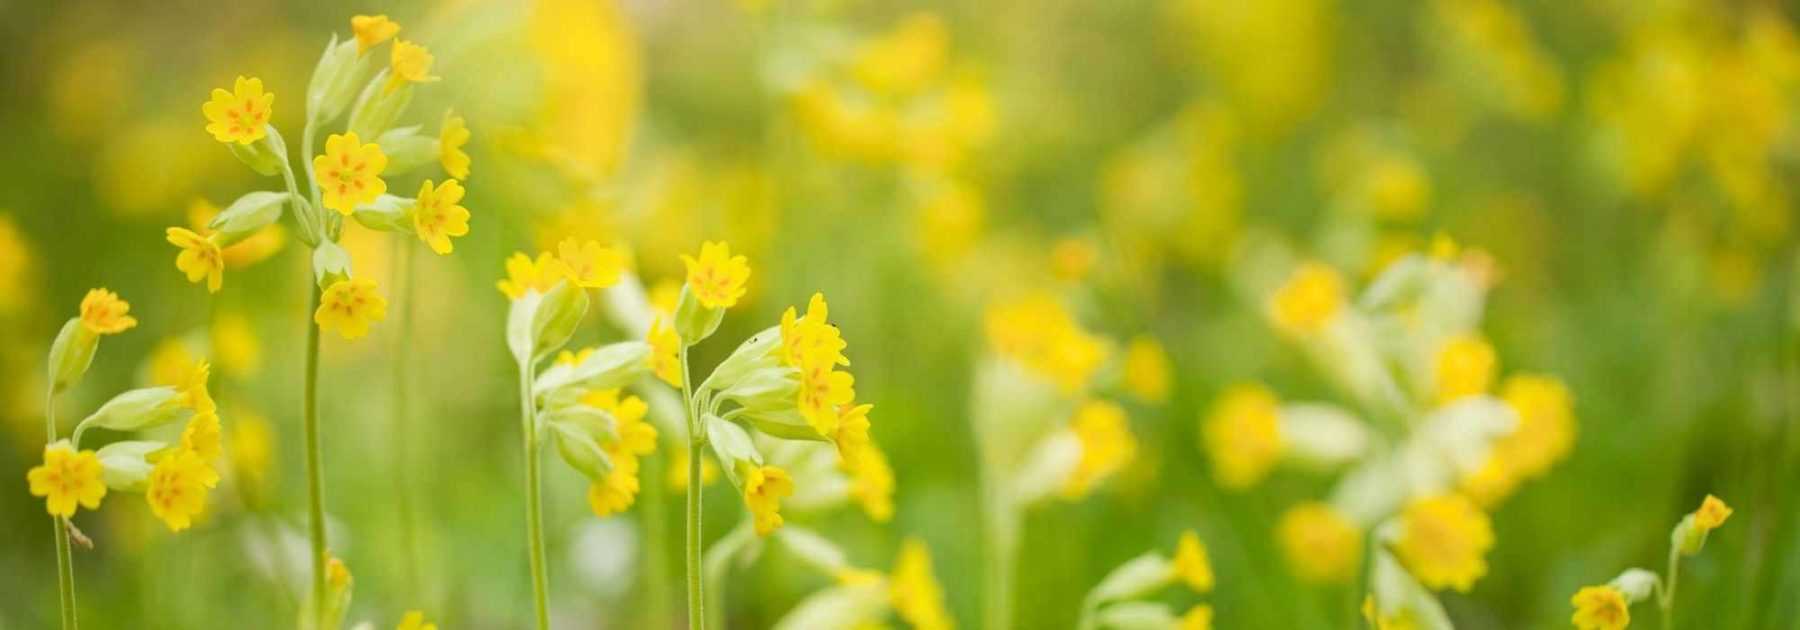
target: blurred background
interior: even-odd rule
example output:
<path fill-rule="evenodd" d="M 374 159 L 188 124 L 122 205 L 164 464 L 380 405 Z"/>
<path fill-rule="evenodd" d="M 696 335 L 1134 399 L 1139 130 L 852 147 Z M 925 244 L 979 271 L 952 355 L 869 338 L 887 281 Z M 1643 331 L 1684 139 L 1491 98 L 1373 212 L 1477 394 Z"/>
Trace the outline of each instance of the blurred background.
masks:
<path fill-rule="evenodd" d="M 1331 478 L 1281 469 L 1253 491 L 1223 491 L 1199 442 L 1199 422 L 1227 384 L 1255 379 L 1296 400 L 1342 398 L 1265 320 L 1261 299 L 1235 290 L 1244 243 L 1271 240 L 1339 267 L 1353 286 L 1440 233 L 1491 256 L 1497 274 L 1483 328 L 1504 367 L 1556 375 L 1573 391 L 1579 433 L 1570 457 L 1493 510 L 1497 544 L 1475 589 L 1442 597 L 1459 628 L 1567 628 L 1571 594 L 1633 565 L 1660 568 L 1671 526 L 1709 491 L 1731 502 L 1738 514 L 1683 571 L 1678 621 L 1691 628 L 1800 628 L 1800 340 L 1793 178 L 1800 155 L 1800 45 L 1790 4 L 1752 1 L 953 1 L 781 0 L 285 3 L 0 2 L 0 132 L 0 466 L 16 485 L 0 495 L 0 628 L 51 628 L 57 609 L 48 521 L 20 477 L 41 459 L 45 353 L 89 287 L 118 290 L 141 325 L 105 341 L 87 381 L 60 399 L 62 417 L 81 417 L 119 390 L 158 382 L 193 357 L 210 356 L 226 434 L 227 478 L 194 529 L 171 536 L 137 495 L 117 493 L 75 521 L 97 544 L 75 555 L 81 618 L 93 628 L 289 627 L 305 580 L 299 390 L 309 269 L 304 245 L 278 233 L 231 261 L 224 290 L 212 296 L 177 272 L 162 230 L 276 181 L 254 175 L 204 132 L 199 104 L 238 75 L 258 76 L 275 96 L 273 123 L 296 143 L 311 65 L 352 14 L 386 13 L 435 54 L 440 83 L 422 86 L 405 119 L 433 130 L 447 108 L 469 121 L 471 232 L 450 256 L 418 255 L 413 416 L 402 436 L 391 433 L 394 316 L 358 342 L 324 339 L 322 417 L 333 548 L 357 576 L 351 618 L 387 627 L 416 607 L 447 628 L 524 628 L 531 598 L 523 550 L 515 372 L 504 348 L 503 258 L 572 236 L 625 243 L 652 294 L 681 282 L 679 255 L 721 239 L 751 259 L 750 292 L 717 339 L 743 339 L 822 290 L 849 344 L 859 392 L 896 476 L 894 518 L 883 524 L 844 510 L 804 518 L 863 566 L 887 568 L 906 536 L 925 540 L 959 625 L 978 628 L 983 592 L 978 450 L 968 419 L 986 308 L 1027 292 L 1052 292 L 1119 356 L 1151 342 L 1166 353 L 1167 390 L 1116 389 L 1139 445 L 1130 465 L 1082 501 L 1047 503 L 1026 515 L 1019 563 L 1018 628 L 1068 628 L 1084 593 L 1116 565 L 1194 528 L 1212 551 L 1220 628 L 1353 627 L 1361 589 L 1300 583 L 1285 564 L 1272 531 L 1285 506 L 1324 494 Z M 646 574 L 679 590 L 680 546 L 648 547 L 647 511 L 660 502 L 669 541 L 679 541 L 680 492 L 647 490 L 630 513 L 595 519 L 576 472 L 545 466 L 553 608 L 560 628 L 657 627 Z M 765 628 L 830 580 L 775 548 L 732 577 L 724 613 L 731 627 Z M 391 289 L 395 236 L 350 225 L 343 236 L 358 271 Z M 709 540 L 743 517 L 740 500 L 722 482 L 708 487 Z M 645 463 L 644 485 L 667 485 L 668 442 Z M 720 341 L 696 347 L 695 365 L 714 365 L 734 344 Z M 593 324 L 578 342 L 616 341 Z"/>

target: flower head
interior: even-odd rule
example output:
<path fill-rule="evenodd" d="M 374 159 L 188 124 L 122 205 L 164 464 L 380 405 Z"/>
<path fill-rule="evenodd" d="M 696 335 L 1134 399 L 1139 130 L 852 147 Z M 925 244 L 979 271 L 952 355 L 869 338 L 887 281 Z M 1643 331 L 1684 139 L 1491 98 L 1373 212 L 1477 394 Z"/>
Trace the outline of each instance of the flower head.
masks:
<path fill-rule="evenodd" d="M 587 495 L 590 507 L 596 515 L 602 518 L 625 511 L 633 504 L 640 487 L 639 475 L 640 463 L 637 457 L 615 458 L 612 467 L 604 477 L 590 483 Z"/>
<path fill-rule="evenodd" d="M 67 518 L 74 515 L 78 503 L 90 510 L 97 510 L 108 490 L 102 478 L 102 466 L 94 451 L 76 451 L 64 440 L 45 446 L 43 464 L 29 470 L 27 476 L 32 496 L 46 497 L 46 508 L 50 515 Z"/>
<path fill-rule="evenodd" d="M 1279 402 L 1272 393 L 1260 385 L 1240 384 L 1228 389 L 1206 419 L 1202 431 L 1204 445 L 1212 461 L 1215 475 L 1222 486 L 1233 489 L 1247 488 L 1260 482 L 1279 459 L 1284 448 L 1279 425 Z"/>
<path fill-rule="evenodd" d="M 406 612 L 396 630 L 438 630 L 438 625 L 427 621 L 423 612 L 416 610 Z"/>
<path fill-rule="evenodd" d="M 1576 609 L 1572 617 L 1573 625 L 1580 630 L 1622 630 L 1630 624 L 1629 603 L 1624 594 L 1619 588 L 1609 585 L 1582 587 L 1571 599 L 1571 603 Z"/>
<path fill-rule="evenodd" d="M 840 365 L 850 365 L 843 353 L 846 343 L 842 338 L 839 329 L 827 322 L 828 306 L 822 293 L 815 293 L 810 299 L 805 317 L 799 316 L 795 308 L 790 307 L 783 313 L 780 324 L 781 342 L 780 354 L 783 364 L 792 367 L 801 367 L 809 362 L 809 357 L 817 357 L 818 361 Z"/>
<path fill-rule="evenodd" d="M 535 260 L 523 253 L 516 253 L 507 259 L 505 264 L 508 277 L 496 283 L 499 290 L 513 300 L 523 298 L 528 291 L 546 292 L 553 288 L 567 276 L 566 266 L 559 260 L 547 252 L 541 252 Z"/>
<path fill-rule="evenodd" d="M 392 51 L 390 62 L 390 77 L 387 89 L 392 90 L 406 83 L 420 83 L 437 81 L 441 78 L 429 74 L 434 60 L 433 55 L 423 46 L 409 41 L 396 39 Z"/>
<path fill-rule="evenodd" d="M 794 488 L 792 480 L 784 469 L 772 466 L 747 467 L 743 482 L 743 491 L 745 502 L 752 514 L 755 531 L 760 536 L 766 536 L 782 526 L 783 518 L 779 512 L 781 500 L 793 493 Z"/>
<path fill-rule="evenodd" d="M 1193 607 L 1180 618 L 1179 630 L 1212 630 L 1213 610 L 1211 606 L 1206 604 L 1200 604 Z"/>
<path fill-rule="evenodd" d="M 1207 593 L 1213 588 L 1215 578 L 1206 549 L 1195 532 L 1190 530 L 1183 533 L 1178 541 L 1177 548 L 1172 564 L 1172 570 L 1175 576 L 1197 593 Z"/>
<path fill-rule="evenodd" d="M 129 315 L 130 305 L 115 293 L 103 288 L 96 288 L 89 291 L 85 296 L 80 306 L 80 318 L 83 326 L 89 331 L 96 334 L 116 334 L 136 326 L 138 321 Z"/>
<path fill-rule="evenodd" d="M 1498 365 L 1493 347 L 1484 339 L 1477 335 L 1460 335 L 1447 340 L 1438 350 L 1434 364 L 1434 379 L 1437 400 L 1440 404 L 1449 402 L 1465 397 L 1485 393 L 1493 381 Z"/>
<path fill-rule="evenodd" d="M 355 278 L 336 282 L 326 289 L 321 297 L 320 304 L 313 319 L 322 329 L 337 330 L 344 339 L 352 340 L 366 335 L 371 324 L 384 320 L 386 313 L 386 300 L 376 291 L 376 283 L 370 279 Z"/>
<path fill-rule="evenodd" d="M 242 145 L 248 145 L 265 137 L 272 110 L 273 93 L 265 93 L 260 79 L 238 76 L 231 92 L 215 88 L 212 92 L 210 100 L 202 105 L 202 111 L 208 122 L 205 129 L 221 143 L 237 142 Z"/>
<path fill-rule="evenodd" d="M 1433 589 L 1451 588 L 1464 593 L 1488 570 L 1484 556 L 1494 543 L 1494 535 L 1489 517 L 1467 498 L 1458 494 L 1447 494 L 1416 501 L 1406 507 L 1401 516 L 1402 531 L 1395 545 L 1396 555 L 1421 584 Z"/>
<path fill-rule="evenodd" d="M 430 179 L 423 182 L 417 196 L 413 210 L 414 227 L 419 237 L 437 254 L 449 254 L 454 250 L 450 238 L 468 235 L 469 210 L 459 205 L 465 193 L 464 188 L 454 179 L 445 180 L 442 184 L 435 187 Z"/>
<path fill-rule="evenodd" d="M 899 616 L 918 630 L 953 630 L 954 624 L 945 605 L 943 590 L 933 572 L 930 554 L 924 543 L 916 539 L 908 539 L 903 544 L 895 565 L 890 586 L 890 599 Z"/>
<path fill-rule="evenodd" d="M 854 460 L 855 464 L 847 467 L 851 477 L 849 495 L 871 519 L 877 522 L 887 522 L 893 515 L 894 474 L 884 454 L 870 442 L 865 442 Z"/>
<path fill-rule="evenodd" d="M 440 162 L 447 173 L 455 178 L 467 180 L 472 158 L 462 149 L 470 140 L 471 134 L 463 117 L 447 111 L 441 127 L 439 139 Z"/>
<path fill-rule="evenodd" d="M 657 377 L 673 387 L 681 387 L 683 376 L 679 356 L 681 345 L 678 333 L 659 316 L 653 320 L 645 338 L 651 349 L 648 359 L 652 370 Z"/>
<path fill-rule="evenodd" d="M 386 15 L 369 16 L 365 15 L 356 15 L 351 18 L 351 25 L 357 44 L 359 55 L 395 36 L 401 28 L 399 24 L 390 20 Z"/>
<path fill-rule="evenodd" d="M 1036 294 L 1018 300 L 990 307 L 984 317 L 987 336 L 996 351 L 1015 360 L 1028 369 L 1058 384 L 1065 393 L 1078 393 L 1106 360 L 1111 349 L 1102 340 L 1082 329 L 1073 316 L 1058 299 L 1048 294 Z"/>
<path fill-rule="evenodd" d="M 1519 375 L 1510 377 L 1500 386 L 1500 398 L 1517 414 L 1518 424 L 1514 430 L 1493 443 L 1488 460 L 1472 474 L 1462 480 L 1462 489 L 1483 505 L 1492 505 L 1510 494 L 1519 482 L 1542 475 L 1556 462 L 1566 456 L 1573 444 L 1575 433 L 1572 397 L 1561 381 L 1545 376 Z"/>
<path fill-rule="evenodd" d="M 1695 525 L 1703 530 L 1708 531 L 1718 528 L 1731 516 L 1733 509 L 1715 496 L 1708 494 L 1699 508 L 1693 513 Z"/>
<path fill-rule="evenodd" d="M 176 384 L 180 393 L 175 403 L 199 413 L 216 412 L 216 404 L 210 394 L 208 387 L 211 369 L 209 363 L 202 359 L 184 373 Z"/>
<path fill-rule="evenodd" d="M 578 242 L 571 237 L 558 244 L 558 258 L 567 270 L 570 281 L 576 285 L 585 288 L 603 288 L 616 284 L 627 264 L 625 253 L 616 248 L 604 246 L 594 241 Z"/>
<path fill-rule="evenodd" d="M 837 449 L 841 462 L 848 468 L 854 470 L 858 464 L 858 458 L 873 447 L 869 433 L 870 425 L 868 414 L 873 408 L 872 404 L 840 405 L 838 412 L 837 429 L 832 437 Z"/>
<path fill-rule="evenodd" d="M 1321 330 L 1339 314 L 1346 300 L 1343 280 L 1336 270 L 1322 263 L 1308 262 L 1299 266 L 1269 299 L 1269 313 L 1276 327 L 1286 333 L 1298 336 L 1314 334 Z"/>
<path fill-rule="evenodd" d="M 731 308 L 747 292 L 746 285 L 750 270 L 746 257 L 741 255 L 733 256 L 727 243 L 710 241 L 702 244 L 698 258 L 686 255 L 681 257 L 686 268 L 688 288 L 703 307 L 710 309 Z"/>
<path fill-rule="evenodd" d="M 1289 564 L 1297 576 L 1306 581 L 1338 583 L 1348 581 L 1354 574 L 1362 549 L 1362 534 L 1355 524 L 1326 503 L 1310 502 L 1294 506 L 1284 513 L 1278 526 L 1278 537 Z"/>
<path fill-rule="evenodd" d="M 220 246 L 210 238 L 180 227 L 171 227 L 166 230 L 166 241 L 182 249 L 176 259 L 176 267 L 186 275 L 189 282 L 199 283 L 202 278 L 206 279 L 209 292 L 215 293 L 221 288 L 224 265 L 224 259 Z"/>
<path fill-rule="evenodd" d="M 801 414 L 821 436 L 835 436 L 837 429 L 839 406 L 850 404 L 854 399 L 854 376 L 848 372 L 835 370 L 827 358 L 814 356 L 800 371 L 800 386 L 798 392 L 798 408 Z"/>
<path fill-rule="evenodd" d="M 184 448 L 178 448 L 158 461 L 150 473 L 146 498 L 154 515 L 163 520 L 172 531 L 179 532 L 191 526 L 193 517 L 201 513 L 204 509 L 209 490 L 217 485 L 220 477 L 199 454 Z"/>
<path fill-rule="evenodd" d="M 371 203 L 387 190 L 386 184 L 380 177 L 387 164 L 387 157 L 375 143 L 363 144 L 355 132 L 334 134 L 327 138 L 325 155 L 314 156 L 313 163 L 315 172 L 323 192 L 323 205 L 347 217 L 353 214 L 358 206 Z"/>
<path fill-rule="evenodd" d="M 1076 410 L 1071 429 L 1079 441 L 1081 449 L 1080 457 L 1074 469 L 1064 483 L 1062 493 L 1065 497 L 1074 498 L 1084 496 L 1100 481 L 1112 475 L 1133 459 L 1136 453 L 1137 443 L 1131 432 L 1124 410 L 1116 404 L 1103 401 L 1089 401 Z"/>
<path fill-rule="evenodd" d="M 222 454 L 222 441 L 220 419 L 216 411 L 208 410 L 197 414 L 187 423 L 181 436 L 181 447 L 198 455 L 202 460 L 210 463 L 217 460 Z"/>

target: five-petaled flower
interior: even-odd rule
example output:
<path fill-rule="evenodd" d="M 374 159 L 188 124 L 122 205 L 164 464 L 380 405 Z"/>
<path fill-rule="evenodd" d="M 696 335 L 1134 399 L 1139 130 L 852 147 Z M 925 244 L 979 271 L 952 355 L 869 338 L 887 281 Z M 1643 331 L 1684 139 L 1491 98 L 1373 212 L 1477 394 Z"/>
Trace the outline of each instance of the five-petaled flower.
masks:
<path fill-rule="evenodd" d="M 439 159 L 446 172 L 454 178 L 467 180 L 472 158 L 462 149 L 470 140 L 471 134 L 463 118 L 447 110 L 441 127 L 439 139 Z"/>
<path fill-rule="evenodd" d="M 781 500 L 793 493 L 794 486 L 791 478 L 785 470 L 772 466 L 749 466 L 745 472 L 743 484 L 744 499 L 753 516 L 754 529 L 759 536 L 767 536 L 783 525 L 783 519 L 779 512 Z"/>
<path fill-rule="evenodd" d="M 151 471 L 145 496 L 154 515 L 165 522 L 171 531 L 179 532 L 191 526 L 193 518 L 203 511 L 209 490 L 217 485 L 220 476 L 200 455 L 186 448 L 178 448 L 161 458 Z"/>
<path fill-rule="evenodd" d="M 505 265 L 508 277 L 497 282 L 497 288 L 510 299 L 516 300 L 525 296 L 528 291 L 546 292 L 567 276 L 566 265 L 548 252 L 541 252 L 535 260 L 521 252 L 514 254 L 506 260 Z"/>
<path fill-rule="evenodd" d="M 585 288 L 605 288 L 617 282 L 627 263 L 625 254 L 616 248 L 604 246 L 594 241 L 578 242 L 571 238 L 558 243 L 558 257 L 567 271 L 569 280 L 576 285 Z"/>
<path fill-rule="evenodd" d="M 202 105 L 202 111 L 208 122 L 206 130 L 222 143 L 236 142 L 244 146 L 265 138 L 272 111 L 273 93 L 265 93 L 261 79 L 238 76 L 232 92 L 217 88 L 212 91 L 210 100 Z"/>
<path fill-rule="evenodd" d="M 75 451 L 65 440 L 45 446 L 43 464 L 29 470 L 27 474 L 31 495 L 45 497 L 47 510 L 53 516 L 66 518 L 74 515 L 78 503 L 90 510 L 98 509 L 107 489 L 102 479 L 102 466 L 94 451 Z"/>
<path fill-rule="evenodd" d="M 686 255 L 681 256 L 687 271 L 687 285 L 700 304 L 707 309 L 731 308 L 747 292 L 746 285 L 750 270 L 745 256 L 732 256 L 728 244 L 720 242 L 704 242 L 698 258 Z"/>
<path fill-rule="evenodd" d="M 313 164 L 323 193 L 323 205 L 337 211 L 348 218 L 358 206 L 372 202 L 386 191 L 386 184 L 380 177 L 387 164 L 387 157 L 376 143 L 363 144 L 355 132 L 344 134 L 334 134 L 327 138 L 325 155 L 314 156 Z"/>
<path fill-rule="evenodd" d="M 356 15 L 351 18 L 351 24 L 354 35 L 357 41 L 359 55 L 395 36 L 401 28 L 399 24 L 390 20 L 387 15 Z"/>
<path fill-rule="evenodd" d="M 203 277 L 207 283 L 208 291 L 215 293 L 221 289 L 224 266 L 224 259 L 220 246 L 210 238 L 184 228 L 172 227 L 166 229 L 166 241 L 182 249 L 176 259 L 176 268 L 185 273 L 189 282 L 199 283 Z"/>
<path fill-rule="evenodd" d="M 89 331 L 96 334 L 116 334 L 136 326 L 137 320 L 129 315 L 130 305 L 115 293 L 103 288 L 97 288 L 89 291 L 85 296 L 80 306 L 80 318 L 83 326 Z"/>
<path fill-rule="evenodd" d="M 419 237 L 437 254 L 450 254 L 453 249 L 451 238 L 468 235 L 470 212 L 459 204 L 465 193 L 464 189 L 454 178 L 434 187 L 432 180 L 424 180 L 418 193 L 413 210 L 414 227 Z"/>
<path fill-rule="evenodd" d="M 376 291 L 376 284 L 373 280 L 356 278 L 335 282 L 323 292 L 314 320 L 321 328 L 338 331 L 344 339 L 351 340 L 364 336 L 370 325 L 385 318 L 386 312 L 386 300 Z"/>
<path fill-rule="evenodd" d="M 396 89 L 405 83 L 417 83 L 438 81 L 439 77 L 429 75 L 434 58 L 424 46 L 397 38 L 392 49 L 389 82 L 387 86 L 388 90 Z"/>

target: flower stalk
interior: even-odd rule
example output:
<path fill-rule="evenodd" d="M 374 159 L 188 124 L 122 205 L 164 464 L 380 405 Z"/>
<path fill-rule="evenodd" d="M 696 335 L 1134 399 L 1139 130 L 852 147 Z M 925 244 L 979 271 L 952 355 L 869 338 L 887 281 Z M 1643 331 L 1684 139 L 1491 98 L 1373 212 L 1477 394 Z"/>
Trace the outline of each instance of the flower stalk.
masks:
<path fill-rule="evenodd" d="M 684 410 L 689 443 L 688 478 L 686 493 L 686 540 L 688 617 L 690 630 L 703 630 L 705 626 L 703 581 L 702 514 L 702 465 L 704 454 L 704 432 L 699 423 L 691 386 L 687 343 L 680 345 L 679 356 Z"/>
<path fill-rule="evenodd" d="M 527 524 L 527 534 L 529 551 L 529 562 L 532 579 L 536 627 L 540 630 L 547 630 L 549 626 L 547 602 L 547 577 L 542 529 L 540 476 L 541 472 L 535 403 L 533 399 L 534 377 L 532 363 L 528 360 L 520 365 L 521 412 L 522 416 L 526 470 Z"/>
<path fill-rule="evenodd" d="M 308 488 L 308 527 L 311 549 L 313 577 L 311 606 L 316 624 L 324 621 L 327 609 L 327 575 L 328 549 L 323 502 L 323 477 L 318 424 L 317 391 L 320 332 L 319 324 L 309 317 L 303 391 L 303 420 Z M 311 303 L 307 313 L 316 312 L 321 300 L 321 291 L 309 276 L 308 281 Z"/>
<path fill-rule="evenodd" d="M 408 425 L 410 421 L 410 403 L 409 358 L 413 340 L 416 264 L 414 251 L 404 234 L 396 234 L 394 241 L 399 254 L 394 273 L 400 292 L 400 319 L 394 355 L 392 405 L 389 431 L 392 454 L 392 478 L 400 523 L 398 532 L 406 591 L 415 596 L 419 589 L 415 506 L 409 476 L 410 463 L 408 455 Z"/>
<path fill-rule="evenodd" d="M 63 517 L 52 516 L 55 541 L 55 550 L 58 568 L 58 584 L 61 627 L 65 630 L 75 630 L 78 626 L 75 609 L 72 558 L 72 551 L 68 533 L 68 527 Z M 46 399 L 46 444 L 53 443 L 56 439 L 55 404 L 55 393 L 54 384 L 47 388 Z"/>

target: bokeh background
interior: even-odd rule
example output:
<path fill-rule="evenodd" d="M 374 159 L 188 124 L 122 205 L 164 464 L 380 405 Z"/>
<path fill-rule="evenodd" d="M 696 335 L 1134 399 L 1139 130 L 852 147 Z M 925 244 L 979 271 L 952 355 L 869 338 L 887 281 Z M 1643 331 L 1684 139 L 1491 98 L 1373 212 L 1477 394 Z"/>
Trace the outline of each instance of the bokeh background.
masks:
<path fill-rule="evenodd" d="M 430 128 L 452 106 L 472 128 L 471 231 L 450 256 L 419 255 L 413 418 L 392 433 L 394 317 L 357 342 L 326 336 L 322 387 L 327 493 L 336 550 L 357 576 L 352 617 L 390 627 L 404 609 L 425 609 L 446 628 L 524 628 L 531 600 L 523 550 L 515 374 L 503 346 L 502 259 L 573 235 L 626 243 L 647 286 L 680 281 L 679 255 L 720 239 L 751 257 L 750 294 L 717 338 L 742 339 L 822 290 L 849 342 L 860 398 L 876 405 L 873 430 L 896 471 L 895 518 L 878 524 L 850 510 L 807 520 L 868 567 L 887 567 L 905 536 L 925 540 L 960 625 L 978 627 L 983 592 L 976 452 L 968 417 L 985 307 L 1030 289 L 1054 292 L 1119 355 L 1133 338 L 1160 343 L 1172 366 L 1167 397 L 1121 395 L 1140 447 L 1130 467 L 1083 501 L 1043 505 L 1026 517 L 1018 590 L 1019 628 L 1067 628 L 1084 593 L 1115 565 L 1195 528 L 1213 552 L 1220 628 L 1351 627 L 1361 590 L 1300 584 L 1283 563 L 1272 529 L 1285 506 L 1323 493 L 1330 479 L 1284 470 L 1251 492 L 1223 492 L 1198 441 L 1198 423 L 1223 386 L 1249 378 L 1298 399 L 1340 396 L 1266 323 L 1260 302 L 1233 289 L 1242 243 L 1272 238 L 1339 266 L 1358 286 L 1384 263 L 1443 234 L 1490 254 L 1500 271 L 1483 326 L 1505 367 L 1557 375 L 1575 394 L 1579 436 L 1571 456 L 1496 509 L 1491 571 L 1471 592 L 1443 597 L 1459 628 L 1567 628 L 1570 594 L 1630 566 L 1660 567 L 1672 524 L 1711 491 L 1739 511 L 1683 571 L 1678 621 L 1688 628 L 1800 628 L 1800 275 L 1792 184 L 1800 145 L 1800 48 L 1793 5 L 1754 1 L 942 1 L 778 0 L 287 3 L 0 2 L 0 347 L 0 467 L 14 481 L 0 496 L 0 628 L 47 628 L 55 618 L 54 563 L 42 501 L 25 493 L 24 470 L 40 461 L 44 352 L 90 286 L 120 291 L 142 324 L 105 342 L 88 380 L 59 403 L 67 419 L 196 355 L 213 357 L 232 470 L 196 528 L 171 536 L 136 496 L 119 493 L 76 520 L 98 546 L 75 554 L 82 620 L 94 628 L 274 628 L 292 624 L 303 561 L 304 494 L 298 420 L 309 262 L 297 239 L 271 243 L 265 259 L 230 269 L 218 295 L 183 280 L 161 235 L 195 208 L 278 184 L 250 173 L 204 132 L 199 103 L 239 74 L 259 76 L 276 96 L 274 123 L 296 142 L 300 98 L 321 47 L 357 13 L 387 13 L 435 53 L 442 82 L 422 88 L 409 116 Z M 645 550 L 648 503 L 679 527 L 679 494 L 648 491 L 629 514 L 601 520 L 589 513 L 575 472 L 546 466 L 552 590 L 559 628 L 655 627 L 645 574 L 679 577 L 679 547 Z M 732 578 L 726 613 L 732 627 L 765 627 L 828 580 L 775 549 Z M 360 273 L 390 284 L 395 237 L 350 225 L 344 238 Z M 743 516 L 728 486 L 709 487 L 709 538 Z M 667 449 L 646 460 L 645 486 L 666 484 Z M 709 366 L 731 349 L 725 341 L 697 347 L 695 364 Z M 596 323 L 579 340 L 609 341 Z"/>

